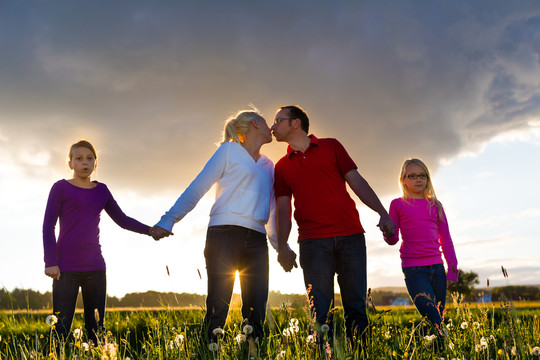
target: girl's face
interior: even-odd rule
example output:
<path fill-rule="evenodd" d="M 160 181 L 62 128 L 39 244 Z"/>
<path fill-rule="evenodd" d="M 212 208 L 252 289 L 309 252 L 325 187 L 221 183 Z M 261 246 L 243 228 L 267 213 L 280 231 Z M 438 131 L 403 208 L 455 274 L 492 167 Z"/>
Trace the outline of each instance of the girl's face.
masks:
<path fill-rule="evenodd" d="M 74 176 L 82 179 L 89 178 L 95 169 L 96 165 L 96 160 L 92 151 L 87 148 L 83 147 L 75 148 L 72 152 L 72 157 L 68 164 L 74 172 Z"/>
<path fill-rule="evenodd" d="M 403 180 L 403 184 L 408 193 L 411 198 L 424 198 L 427 185 L 427 175 L 423 168 L 418 165 L 414 163 L 410 163 L 407 167 L 405 174 L 405 178 Z"/>

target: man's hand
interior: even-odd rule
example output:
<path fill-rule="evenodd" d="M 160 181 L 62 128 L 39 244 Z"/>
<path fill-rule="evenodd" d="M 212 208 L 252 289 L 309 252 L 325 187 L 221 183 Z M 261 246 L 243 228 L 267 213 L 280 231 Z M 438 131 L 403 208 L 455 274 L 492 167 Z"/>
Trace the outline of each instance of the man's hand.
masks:
<path fill-rule="evenodd" d="M 285 247 L 279 247 L 278 250 L 278 261 L 286 272 L 290 272 L 294 266 L 296 269 L 298 266 L 296 260 L 297 255 L 296 254 L 293 250 L 292 251 L 288 245 Z"/>
<path fill-rule="evenodd" d="M 167 237 L 174 234 L 159 226 L 152 226 L 154 227 L 150 228 L 149 235 L 153 237 L 156 241 L 161 239 L 162 238 Z"/>
<path fill-rule="evenodd" d="M 50 267 L 46 267 L 45 270 L 45 274 L 50 277 L 56 280 L 59 280 L 61 275 L 61 274 L 60 270 L 58 266 L 52 266 Z"/>
<path fill-rule="evenodd" d="M 385 237 L 391 237 L 394 235 L 395 231 L 395 226 L 392 220 L 388 214 L 387 213 L 382 215 L 381 214 L 380 220 L 377 226 L 379 227 Z"/>

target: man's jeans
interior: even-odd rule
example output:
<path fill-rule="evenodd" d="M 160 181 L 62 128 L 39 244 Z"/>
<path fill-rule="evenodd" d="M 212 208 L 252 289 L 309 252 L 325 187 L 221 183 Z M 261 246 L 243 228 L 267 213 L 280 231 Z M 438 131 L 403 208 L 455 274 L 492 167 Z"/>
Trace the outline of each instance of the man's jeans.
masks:
<path fill-rule="evenodd" d="M 212 333 L 215 328 L 223 328 L 227 318 L 235 280 L 235 274 L 238 269 L 240 282 L 242 305 L 241 312 L 244 320 L 253 327 L 253 337 L 262 339 L 268 293 L 269 269 L 268 248 L 265 234 L 239 226 L 229 225 L 208 227 L 206 245 L 204 250 L 208 279 L 208 294 L 206 302 L 207 310 L 203 323 L 203 331 L 207 332 L 209 340 L 213 338 Z"/>
<path fill-rule="evenodd" d="M 329 312 L 334 300 L 334 274 L 337 273 L 337 279 L 340 287 L 344 313 L 347 336 L 351 340 L 360 336 L 368 326 L 368 321 L 366 311 L 366 294 L 367 290 L 366 269 L 366 254 L 365 239 L 363 234 L 319 239 L 305 239 L 300 241 L 300 263 L 303 269 L 305 283 L 311 304 L 314 317 L 319 325 L 328 324 L 330 329 L 327 337 L 332 338 L 332 312 Z"/>
<path fill-rule="evenodd" d="M 408 267 L 402 268 L 405 276 L 405 282 L 410 296 L 420 314 L 426 316 L 439 330 L 442 321 L 442 317 L 445 305 L 446 293 L 446 274 L 443 264 L 437 264 L 428 266 Z"/>
<path fill-rule="evenodd" d="M 65 339 L 70 330 L 75 311 L 77 298 L 79 291 L 79 286 L 82 290 L 82 296 L 84 308 L 84 314 L 85 326 L 89 340 L 91 340 L 97 345 L 97 339 L 96 334 L 98 330 L 103 328 L 106 299 L 106 270 L 99 270 L 97 271 L 71 272 L 61 272 L 60 280 L 53 280 L 53 314 L 57 316 L 58 322 L 55 327 L 58 336 Z"/>

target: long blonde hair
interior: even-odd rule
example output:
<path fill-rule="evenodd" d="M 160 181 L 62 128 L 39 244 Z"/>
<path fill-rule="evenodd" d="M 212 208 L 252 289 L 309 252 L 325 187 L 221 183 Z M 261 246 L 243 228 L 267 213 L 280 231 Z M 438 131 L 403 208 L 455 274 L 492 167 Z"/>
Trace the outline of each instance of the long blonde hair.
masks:
<path fill-rule="evenodd" d="M 410 164 L 415 164 L 420 167 L 421 167 L 427 176 L 426 183 L 426 187 L 423 194 L 424 198 L 427 199 L 430 206 L 437 206 L 439 220 L 444 220 L 443 211 L 443 207 L 441 203 L 437 198 L 435 193 L 431 179 L 430 173 L 427 167 L 423 161 L 419 159 L 415 158 L 411 158 L 404 161 L 401 168 L 400 176 L 399 181 L 402 191 L 402 198 L 405 203 L 408 203 L 407 199 L 411 198 L 408 190 L 406 185 L 404 181 L 406 175 L 407 169 Z"/>
<path fill-rule="evenodd" d="M 226 120 L 224 128 L 222 140 L 221 144 L 228 142 L 236 142 L 241 144 L 245 141 L 246 135 L 249 130 L 251 120 L 255 120 L 262 119 L 262 115 L 260 113 L 255 107 L 251 106 L 253 108 L 250 110 L 242 110 L 237 113 L 233 116 Z"/>

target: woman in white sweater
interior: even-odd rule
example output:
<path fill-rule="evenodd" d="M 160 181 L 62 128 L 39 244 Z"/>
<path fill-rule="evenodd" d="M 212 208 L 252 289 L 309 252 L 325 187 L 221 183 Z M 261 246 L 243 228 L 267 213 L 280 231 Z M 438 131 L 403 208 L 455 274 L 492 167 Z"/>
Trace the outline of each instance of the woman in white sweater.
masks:
<path fill-rule="evenodd" d="M 271 132 L 265 120 L 257 111 L 241 111 L 234 117 L 227 120 L 221 145 L 207 163 L 203 169 L 171 208 L 151 230 L 151 234 L 156 240 L 171 233 L 173 225 L 190 211 L 216 182 L 216 199 L 210 213 L 210 219 L 204 252 L 208 278 L 207 312 L 203 324 L 203 333 L 211 342 L 215 336 L 214 329 L 224 327 L 228 313 L 234 285 L 236 271 L 238 270 L 241 288 L 242 308 L 242 316 L 253 329 L 252 337 L 262 339 L 268 292 L 268 280 L 269 266 L 266 233 L 275 249 L 277 242 L 275 228 L 275 204 L 273 188 L 274 168 L 272 161 L 260 153 L 261 146 L 272 141 Z"/>

